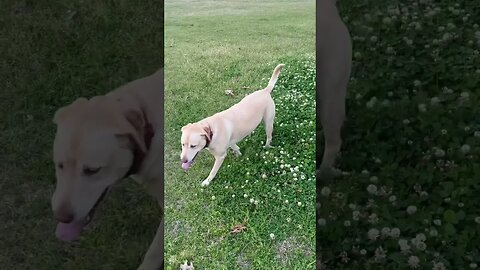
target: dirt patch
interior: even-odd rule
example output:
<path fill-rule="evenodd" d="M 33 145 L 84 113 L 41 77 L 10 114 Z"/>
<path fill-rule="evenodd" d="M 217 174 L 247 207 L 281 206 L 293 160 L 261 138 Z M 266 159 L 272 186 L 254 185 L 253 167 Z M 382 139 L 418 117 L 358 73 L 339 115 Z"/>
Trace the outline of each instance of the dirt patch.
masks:
<path fill-rule="evenodd" d="M 246 270 L 250 269 L 251 265 L 246 259 L 244 253 L 239 254 L 236 259 L 237 264 L 242 270 Z"/>
<path fill-rule="evenodd" d="M 284 265 L 288 265 L 290 261 L 294 256 L 296 254 L 300 253 L 307 257 L 312 255 L 313 251 L 299 239 L 296 237 L 290 237 L 285 240 L 284 240 L 277 245 L 277 254 L 276 258 Z"/>

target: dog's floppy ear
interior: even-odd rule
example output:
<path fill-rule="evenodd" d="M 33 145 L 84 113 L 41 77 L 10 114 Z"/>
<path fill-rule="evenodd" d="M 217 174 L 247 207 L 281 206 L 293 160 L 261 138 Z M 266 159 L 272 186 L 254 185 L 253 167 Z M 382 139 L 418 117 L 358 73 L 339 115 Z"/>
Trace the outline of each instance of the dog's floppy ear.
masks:
<path fill-rule="evenodd" d="M 120 137 L 125 136 L 129 136 L 135 143 L 142 152 L 147 152 L 146 142 L 144 137 L 146 124 L 147 124 L 145 119 L 144 114 L 141 110 L 137 109 L 129 109 L 123 112 L 122 111 L 121 129 L 116 135 Z"/>
<path fill-rule="evenodd" d="M 205 135 L 207 139 L 207 142 L 210 142 L 212 138 L 211 139 L 212 135 L 212 134 L 210 126 L 207 124 L 203 126 L 203 130 L 206 132 L 202 135 Z"/>
<path fill-rule="evenodd" d="M 63 120 L 71 111 L 77 108 L 82 105 L 83 105 L 88 101 L 87 99 L 82 97 L 77 99 L 69 105 L 59 108 L 54 115 L 53 120 L 54 123 L 57 124 Z"/>

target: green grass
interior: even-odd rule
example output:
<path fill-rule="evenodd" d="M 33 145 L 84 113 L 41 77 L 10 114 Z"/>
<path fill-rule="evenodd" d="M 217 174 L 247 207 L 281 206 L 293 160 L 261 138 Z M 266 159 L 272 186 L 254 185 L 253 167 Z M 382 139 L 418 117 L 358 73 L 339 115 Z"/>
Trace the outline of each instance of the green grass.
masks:
<path fill-rule="evenodd" d="M 3 269 L 133 269 L 139 264 L 153 237 L 159 222 L 158 205 L 134 183 L 126 181 L 116 187 L 98 210 L 95 219 L 79 243 L 69 245 L 60 242 L 54 237 L 55 225 L 50 207 L 50 199 L 55 185 L 52 146 L 55 127 L 51 120 L 56 109 L 69 103 L 81 96 L 89 97 L 107 92 L 129 81 L 150 74 L 163 65 L 163 5 L 158 1 L 15 1 L 7 0 L 0 2 L 0 112 L 0 221 L 0 264 Z"/>
<path fill-rule="evenodd" d="M 165 116 L 165 244 L 167 269 L 177 269 L 185 260 L 192 261 L 197 269 L 312 269 L 314 264 L 314 207 L 315 97 L 314 78 L 315 32 L 314 1 L 167 1 L 165 19 Z M 230 153 L 213 182 L 206 188 L 201 188 L 201 183 L 207 176 L 213 164 L 213 157 L 206 151 L 201 153 L 187 174 L 180 167 L 180 128 L 190 122 L 195 122 L 229 107 L 248 94 L 265 86 L 275 66 L 281 62 L 286 63 L 272 96 L 278 106 L 273 138 L 274 149 L 262 149 L 265 138 L 263 125 L 238 145 L 244 155 L 238 159 Z M 248 221 L 246 231 L 237 235 L 228 234 L 233 225 Z M 226 89 L 234 90 L 235 97 L 225 96 Z M 288 166 L 298 167 L 298 171 L 291 172 Z M 257 206 L 249 200 L 259 201 Z M 275 239 L 269 237 L 273 232 Z"/>
<path fill-rule="evenodd" d="M 350 29 L 354 46 L 354 58 L 352 80 L 349 88 L 347 132 L 340 165 L 341 169 L 351 174 L 321 184 L 322 195 L 320 200 L 318 242 L 323 269 L 410 269 L 415 266 L 419 269 L 476 269 L 480 263 L 480 221 L 478 191 L 480 187 L 480 98 L 480 45 L 479 10 L 474 1 L 408 1 L 346 0 L 339 1 L 341 13 Z M 397 233 L 388 233 L 393 227 Z"/>

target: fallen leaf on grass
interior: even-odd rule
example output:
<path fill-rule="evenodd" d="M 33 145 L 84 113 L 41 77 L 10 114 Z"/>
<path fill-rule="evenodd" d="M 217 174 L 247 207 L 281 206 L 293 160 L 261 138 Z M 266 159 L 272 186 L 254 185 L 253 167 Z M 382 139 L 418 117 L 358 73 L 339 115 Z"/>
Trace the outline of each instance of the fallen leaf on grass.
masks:
<path fill-rule="evenodd" d="M 238 224 L 234 226 L 230 232 L 232 234 L 237 234 L 242 232 L 247 229 L 246 228 L 245 224 L 241 223 L 243 224 Z"/>

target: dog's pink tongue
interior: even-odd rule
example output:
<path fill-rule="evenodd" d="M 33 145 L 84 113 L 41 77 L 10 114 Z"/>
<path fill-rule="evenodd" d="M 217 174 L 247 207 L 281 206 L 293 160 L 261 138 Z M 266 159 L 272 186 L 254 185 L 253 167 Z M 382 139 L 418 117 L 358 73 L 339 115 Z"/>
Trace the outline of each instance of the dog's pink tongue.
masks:
<path fill-rule="evenodd" d="M 188 170 L 192 164 L 192 162 L 187 162 L 183 163 L 182 161 L 182 167 L 184 170 Z"/>
<path fill-rule="evenodd" d="M 78 239 L 82 231 L 84 225 L 84 221 L 78 221 L 74 222 L 68 223 L 62 223 L 60 221 L 57 225 L 56 231 L 55 233 L 57 238 L 63 241 L 68 241 L 66 242 L 72 241 Z"/>

